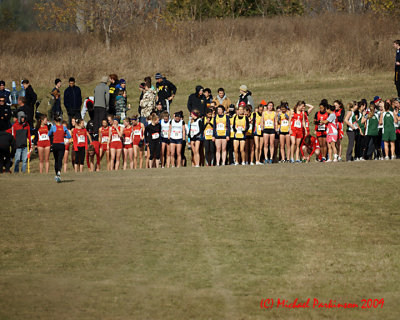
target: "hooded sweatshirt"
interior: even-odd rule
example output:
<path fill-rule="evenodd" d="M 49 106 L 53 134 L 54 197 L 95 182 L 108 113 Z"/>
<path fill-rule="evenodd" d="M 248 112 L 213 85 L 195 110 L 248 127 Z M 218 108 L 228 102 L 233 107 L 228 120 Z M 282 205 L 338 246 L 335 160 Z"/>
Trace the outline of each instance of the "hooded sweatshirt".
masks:
<path fill-rule="evenodd" d="M 199 93 L 202 88 L 203 90 L 203 86 L 197 86 L 196 88 L 196 92 L 190 95 L 188 99 L 187 107 L 190 113 L 194 110 L 196 109 L 200 112 L 200 117 L 204 117 L 206 110 L 206 99 L 204 95 L 200 95 Z"/>

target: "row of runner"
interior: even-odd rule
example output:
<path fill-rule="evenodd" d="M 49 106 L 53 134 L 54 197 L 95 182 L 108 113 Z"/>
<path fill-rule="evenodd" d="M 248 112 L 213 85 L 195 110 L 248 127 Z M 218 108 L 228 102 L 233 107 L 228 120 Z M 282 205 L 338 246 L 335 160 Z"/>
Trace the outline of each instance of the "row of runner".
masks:
<path fill-rule="evenodd" d="M 158 116 L 155 112 L 149 116 L 147 126 L 139 122 L 137 116 L 124 119 L 121 125 L 118 117 L 109 116 L 102 121 L 98 142 L 93 139 L 94 130 L 91 121 L 85 126 L 84 120 L 72 119 L 72 130 L 67 130 L 66 123 L 57 118 L 53 126 L 49 125 L 45 115 L 38 122 L 38 146 L 40 172 L 48 171 L 51 141 L 56 160 L 56 172 L 58 177 L 62 168 L 67 172 L 69 153 L 76 171 L 84 171 L 85 153 L 89 171 L 100 170 L 101 159 L 106 156 L 108 170 L 119 170 L 122 155 L 124 169 L 131 168 L 178 167 L 188 164 L 185 155 L 186 144 L 191 150 L 192 166 L 216 166 L 228 164 L 257 165 L 278 162 L 309 162 L 314 153 L 317 161 L 336 162 L 341 160 L 344 123 L 346 124 L 349 141 L 346 160 L 372 159 L 394 158 L 396 131 L 398 120 L 398 107 L 380 99 L 368 106 L 363 101 L 349 104 L 347 115 L 342 102 L 336 101 L 330 106 L 326 100 L 322 100 L 313 120 L 315 127 L 316 137 L 310 135 L 310 121 L 309 116 L 314 107 L 300 100 L 291 111 L 286 101 L 275 108 L 274 104 L 263 101 L 253 113 L 250 106 L 239 104 L 239 108 L 227 111 L 221 106 L 207 110 L 205 117 L 200 117 L 197 110 L 192 110 L 188 124 L 184 121 L 182 112 L 176 112 L 171 119 L 168 113 L 164 112 Z M 56 132 L 63 132 L 63 148 L 53 146 L 60 143 L 55 137 Z M 355 158 L 353 155 L 354 142 L 356 143 Z M 381 149 L 381 140 L 385 143 Z"/>

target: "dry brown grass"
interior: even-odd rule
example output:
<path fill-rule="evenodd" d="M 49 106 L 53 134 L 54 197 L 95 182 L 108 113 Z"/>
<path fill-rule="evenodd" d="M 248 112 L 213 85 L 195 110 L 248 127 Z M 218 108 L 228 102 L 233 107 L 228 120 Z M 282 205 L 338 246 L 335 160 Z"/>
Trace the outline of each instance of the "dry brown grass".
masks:
<path fill-rule="evenodd" d="M 101 75 L 114 72 L 130 80 L 139 79 L 148 74 L 153 74 L 160 71 L 176 79 L 186 80 L 196 78 L 230 78 L 275 77 L 285 75 L 325 73 L 354 73 L 381 70 L 391 70 L 393 63 L 392 41 L 398 37 L 396 33 L 399 23 L 388 19 L 379 19 L 366 15 L 328 15 L 313 17 L 279 17 L 268 19 L 256 18 L 178 23 L 174 26 L 141 25 L 117 35 L 111 52 L 106 51 L 103 41 L 94 36 L 82 36 L 66 33 L 1 33 L 2 42 L 0 46 L 2 57 L 0 61 L 0 73 L 5 80 L 29 78 L 37 85 L 47 85 L 57 77 L 65 78 L 73 75 L 83 82 L 97 81 Z"/>

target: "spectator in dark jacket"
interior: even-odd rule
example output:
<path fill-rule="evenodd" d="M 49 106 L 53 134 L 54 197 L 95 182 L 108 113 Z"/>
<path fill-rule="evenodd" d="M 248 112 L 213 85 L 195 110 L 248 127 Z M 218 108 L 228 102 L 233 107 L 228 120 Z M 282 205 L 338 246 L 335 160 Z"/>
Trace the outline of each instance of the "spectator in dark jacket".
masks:
<path fill-rule="evenodd" d="M 19 164 L 22 160 L 22 167 L 21 171 L 24 172 L 26 171 L 28 153 L 28 149 L 30 145 L 30 129 L 29 125 L 26 120 L 26 114 L 22 111 L 18 111 L 18 119 L 13 125 L 10 130 L 12 134 L 15 139 L 16 148 L 15 157 L 15 165 L 14 172 L 17 173 L 19 172 Z"/>
<path fill-rule="evenodd" d="M 201 86 L 196 86 L 196 92 L 190 95 L 188 99 L 187 107 L 189 111 L 189 113 L 192 113 L 192 111 L 197 109 L 200 113 L 200 117 L 202 117 L 205 115 L 206 105 L 206 99 L 203 93 L 204 88 Z"/>
<path fill-rule="evenodd" d="M 29 80 L 26 79 L 22 81 L 22 84 L 25 90 L 25 95 L 27 110 L 26 115 L 27 117 L 27 121 L 31 128 L 33 128 L 34 108 L 35 104 L 37 100 L 37 95 L 34 91 L 32 87 L 29 83 Z"/>
<path fill-rule="evenodd" d="M 4 131 L 10 128 L 11 124 L 10 123 L 11 115 L 11 111 L 10 106 L 6 105 L 6 99 L 5 97 L 0 95 L 0 131 Z"/>
<path fill-rule="evenodd" d="M 21 112 L 20 111 L 24 112 L 25 115 L 27 115 L 28 110 L 29 112 L 29 107 L 26 102 L 26 98 L 21 96 L 19 97 L 18 98 L 18 105 L 17 112 Z"/>
<path fill-rule="evenodd" d="M 118 76 L 115 74 L 111 74 L 110 76 L 109 74 L 109 79 L 110 83 L 109 88 L 109 94 L 110 98 L 109 99 L 109 113 L 113 115 L 117 114 L 116 113 L 115 105 L 116 101 L 116 98 L 118 94 L 118 90 L 117 87 L 119 84 Z"/>
<path fill-rule="evenodd" d="M 10 98 L 11 93 L 10 90 L 5 88 L 5 81 L 1 80 L 0 81 L 0 97 L 4 97 L 5 99 L 5 104 L 9 106 L 11 106 L 11 96 Z"/>
<path fill-rule="evenodd" d="M 49 103 L 51 107 L 49 114 L 49 118 L 47 119 L 55 119 L 56 116 L 61 116 L 62 118 L 63 111 L 62 113 L 61 102 L 61 94 L 60 90 L 61 86 L 61 80 L 56 78 L 55 82 L 55 86 L 52 91 L 51 93 L 51 97 Z"/>
<path fill-rule="evenodd" d="M 75 78 L 71 77 L 69 80 L 69 86 L 64 92 L 64 105 L 66 109 L 68 115 L 69 121 L 69 128 L 71 128 L 71 121 L 72 117 L 76 117 L 79 118 L 80 116 L 81 107 L 82 103 L 82 98 L 81 89 L 77 86 L 75 84 Z"/>
<path fill-rule="evenodd" d="M 176 94 L 177 89 L 175 85 L 164 77 L 159 73 L 158 72 L 155 76 L 156 82 L 156 86 L 157 96 L 158 94 L 157 100 L 161 102 L 163 106 L 163 110 L 166 110 L 169 114 L 170 112 L 170 106 Z"/>
<path fill-rule="evenodd" d="M 11 160 L 14 157 L 16 149 L 15 140 L 13 136 L 13 135 L 8 132 L 4 131 L 0 131 L 0 174 L 4 172 L 11 173 L 10 168 L 12 163 Z M 5 169 L 4 171 L 2 170 Z"/>

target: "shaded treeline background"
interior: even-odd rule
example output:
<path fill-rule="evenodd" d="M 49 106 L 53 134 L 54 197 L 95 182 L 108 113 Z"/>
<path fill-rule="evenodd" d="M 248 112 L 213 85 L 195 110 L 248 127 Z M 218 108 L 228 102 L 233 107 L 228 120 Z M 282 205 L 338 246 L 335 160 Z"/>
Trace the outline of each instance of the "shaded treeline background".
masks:
<path fill-rule="evenodd" d="M 389 0 L 235 0 L 227 1 L 191 0 L 0 0 L 0 48 L 2 55 L 0 62 L 0 73 L 5 80 L 27 78 L 39 85 L 47 85 L 56 77 L 65 78 L 72 75 L 85 82 L 97 81 L 102 75 L 114 72 L 127 79 L 134 80 L 159 72 L 183 80 L 198 78 L 235 79 L 335 73 L 354 73 L 393 70 L 393 40 L 399 38 L 400 19 L 396 19 L 398 2 Z"/>
<path fill-rule="evenodd" d="M 121 32 L 114 40 L 109 52 L 101 38 L 93 34 L 80 35 L 72 32 L 0 32 L 2 57 L 0 61 L 0 74 L 15 79 L 26 77 L 38 84 L 47 84 L 56 77 L 66 78 L 72 75 L 83 81 L 98 81 L 100 76 L 114 72 L 129 79 L 139 79 L 146 75 L 162 72 L 169 76 L 181 79 L 208 78 L 253 78 L 322 73 L 353 73 L 392 70 L 394 61 L 392 42 L 398 35 L 399 23 L 387 18 L 376 19 L 366 15 L 344 15 L 321 15 L 314 17 L 300 17 L 248 18 L 199 21 L 191 23 L 182 23 L 176 28 L 150 24 L 135 25 L 125 32 Z"/>

